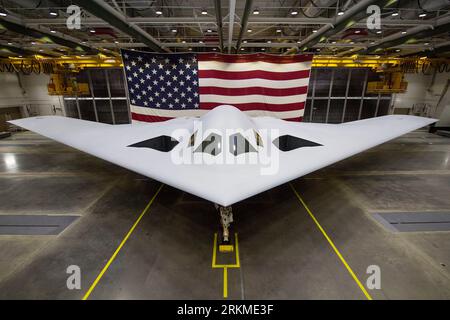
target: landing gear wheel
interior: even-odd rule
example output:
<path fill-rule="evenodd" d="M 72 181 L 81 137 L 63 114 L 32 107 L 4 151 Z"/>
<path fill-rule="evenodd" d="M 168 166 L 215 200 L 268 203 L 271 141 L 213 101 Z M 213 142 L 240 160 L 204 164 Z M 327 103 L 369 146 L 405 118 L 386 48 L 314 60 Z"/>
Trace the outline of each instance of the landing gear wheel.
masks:
<path fill-rule="evenodd" d="M 232 207 L 230 206 L 225 207 L 216 205 L 216 207 L 218 210 L 220 215 L 220 219 L 222 227 L 223 230 L 221 239 L 221 243 L 225 244 L 229 244 L 230 242 L 230 229 L 229 231 L 230 226 L 233 221 Z"/>

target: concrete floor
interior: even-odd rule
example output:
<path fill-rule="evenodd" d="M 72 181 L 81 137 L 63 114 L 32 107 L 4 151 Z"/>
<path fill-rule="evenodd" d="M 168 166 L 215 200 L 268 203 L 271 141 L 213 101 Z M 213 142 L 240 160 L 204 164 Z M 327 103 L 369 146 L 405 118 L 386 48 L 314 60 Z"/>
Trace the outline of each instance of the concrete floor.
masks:
<path fill-rule="evenodd" d="M 161 184 L 29 132 L 24 132 L 0 141 L 0 214 L 68 214 L 82 216 L 58 236 L 0 236 L 0 299 L 81 299 Z M 372 218 L 373 212 L 420 211 L 450 211 L 450 139 L 418 131 L 405 136 L 295 181 L 293 185 L 362 283 L 366 283 L 368 265 L 378 265 L 381 269 L 381 290 L 367 290 L 374 299 L 450 299 L 450 232 L 394 233 L 387 230 Z M 239 236 L 240 268 L 228 269 L 228 297 L 232 299 L 367 299 L 288 185 L 283 185 L 235 205 L 235 231 Z M 93 291 L 88 299 L 223 299 L 223 269 L 211 268 L 214 233 L 219 229 L 218 218 L 211 203 L 165 185 L 158 196 Z M 79 265 L 82 273 L 82 290 L 68 290 L 66 286 L 68 265 Z"/>

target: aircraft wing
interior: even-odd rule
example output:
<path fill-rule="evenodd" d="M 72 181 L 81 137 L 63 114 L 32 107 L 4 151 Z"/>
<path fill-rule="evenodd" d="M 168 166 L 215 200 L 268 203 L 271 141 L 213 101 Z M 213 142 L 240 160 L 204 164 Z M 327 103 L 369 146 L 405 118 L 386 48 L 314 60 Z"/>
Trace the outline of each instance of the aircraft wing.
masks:
<path fill-rule="evenodd" d="M 273 153 L 268 153 L 270 162 L 263 164 L 259 163 L 229 164 L 202 164 L 176 163 L 173 159 L 173 151 L 155 150 L 153 138 L 162 136 L 169 137 L 176 129 L 186 129 L 193 133 L 195 118 L 178 118 L 164 122 L 139 125 L 111 125 L 63 117 L 53 116 L 36 117 L 10 121 L 14 124 L 95 156 L 221 205 L 227 206 L 329 165 L 411 131 L 435 122 L 437 120 L 421 117 L 392 115 L 341 124 L 295 123 L 267 117 L 251 118 L 256 131 L 268 130 L 267 136 L 262 135 L 262 146 L 258 147 L 258 154 L 267 153 L 270 146 Z M 181 139 L 178 146 L 189 148 L 189 139 Z M 174 147 L 170 139 L 164 142 L 169 149 Z M 224 145 L 221 152 L 227 152 L 228 148 Z M 237 159 L 246 155 L 237 155 Z"/>

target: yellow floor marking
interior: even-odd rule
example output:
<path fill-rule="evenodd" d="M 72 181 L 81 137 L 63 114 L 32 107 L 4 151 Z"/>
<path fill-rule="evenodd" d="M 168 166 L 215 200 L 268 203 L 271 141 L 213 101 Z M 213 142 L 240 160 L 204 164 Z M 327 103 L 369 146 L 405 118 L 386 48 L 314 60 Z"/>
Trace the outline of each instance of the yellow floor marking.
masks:
<path fill-rule="evenodd" d="M 146 213 L 152 204 L 164 185 L 162 184 L 150 200 L 140 215 L 121 242 L 111 257 L 103 268 L 82 299 L 83 300 L 87 300 L 93 291 L 116 257 L 138 224 L 142 218 Z"/>
<path fill-rule="evenodd" d="M 372 300 L 372 298 L 356 275 L 351 268 L 344 258 L 331 239 L 327 234 L 313 214 L 308 207 L 304 201 L 295 189 L 293 185 L 290 182 L 289 184 L 295 194 L 314 222 L 318 228 L 324 236 L 349 273 L 360 289 L 368 300 Z"/>
<path fill-rule="evenodd" d="M 235 233 L 235 264 L 217 264 L 216 260 L 217 258 L 217 237 L 218 237 L 217 233 L 214 234 L 213 251 L 212 264 L 212 268 L 223 268 L 223 296 L 224 298 L 228 298 L 228 268 L 240 268 L 239 248 L 238 245 L 238 235 L 239 234 Z"/>
<path fill-rule="evenodd" d="M 228 280 L 228 276 L 227 267 L 224 267 L 223 270 L 223 297 L 226 298 L 228 297 L 228 284 L 227 286 Z"/>

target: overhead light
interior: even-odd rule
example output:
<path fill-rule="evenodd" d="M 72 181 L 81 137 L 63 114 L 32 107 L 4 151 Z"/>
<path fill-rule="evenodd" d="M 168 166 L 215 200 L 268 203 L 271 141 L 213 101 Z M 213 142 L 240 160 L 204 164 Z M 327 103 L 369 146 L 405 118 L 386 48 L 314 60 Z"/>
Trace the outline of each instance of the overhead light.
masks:
<path fill-rule="evenodd" d="M 418 17 L 422 18 L 427 16 L 427 14 L 426 13 L 422 13 L 418 15 L 420 16 Z"/>
<path fill-rule="evenodd" d="M 318 31 L 316 30 L 312 30 L 313 33 L 316 33 Z"/>
<path fill-rule="evenodd" d="M 246 49 L 242 48 L 240 50 L 242 51 Z"/>
<path fill-rule="evenodd" d="M 269 40 L 266 42 L 270 44 L 271 42 L 271 40 Z"/>
<path fill-rule="evenodd" d="M 4 10 L 6 9 L 0 8 L 0 16 L 5 17 L 8 15 L 6 11 Z"/>
<path fill-rule="evenodd" d="M 37 43 L 33 41 L 33 42 L 30 43 L 33 45 L 35 45 Z"/>
<path fill-rule="evenodd" d="M 39 52 L 43 52 L 43 49 L 39 49 Z"/>
<path fill-rule="evenodd" d="M 291 10 L 291 15 L 297 15 L 298 13 L 298 11 L 294 10 L 292 12 Z"/>
<path fill-rule="evenodd" d="M 207 32 L 210 33 L 212 32 L 212 29 L 207 29 Z"/>
<path fill-rule="evenodd" d="M 372 45 L 374 45 L 376 43 L 372 41 L 372 42 L 369 43 Z"/>
<path fill-rule="evenodd" d="M 358 30 L 355 30 L 354 33 L 356 34 L 358 34 L 362 31 Z"/>
<path fill-rule="evenodd" d="M 429 45 L 429 42 L 427 42 L 425 43 L 423 44 L 427 46 Z"/>
<path fill-rule="evenodd" d="M 332 44 L 336 44 L 336 41 L 332 41 Z"/>
<path fill-rule="evenodd" d="M 51 33 L 56 33 L 56 31 L 54 30 L 50 30 Z"/>
<path fill-rule="evenodd" d="M 397 16 L 400 14 L 398 12 L 394 12 L 393 14 L 392 12 L 392 16 Z"/>
<path fill-rule="evenodd" d="M 85 44 L 86 44 L 86 41 L 83 41 L 80 43 Z"/>
<path fill-rule="evenodd" d="M 188 48 L 189 51 L 192 51 L 192 48 Z"/>
<path fill-rule="evenodd" d="M 302 42 L 299 40 L 296 42 L 299 44 Z"/>
<path fill-rule="evenodd" d="M 24 56 L 20 55 L 17 57 L 21 58 Z"/>
<path fill-rule="evenodd" d="M 276 31 L 277 33 L 281 33 L 283 31 L 281 29 L 277 29 Z"/>
<path fill-rule="evenodd" d="M 213 52 L 214 51 L 218 50 L 216 48 L 212 48 Z"/>
<path fill-rule="evenodd" d="M 380 30 L 379 30 L 375 33 L 380 34 L 383 32 Z"/>
<path fill-rule="evenodd" d="M 344 15 L 344 11 L 340 11 L 336 14 L 339 16 L 340 16 Z"/>
<path fill-rule="evenodd" d="M 403 31 L 400 33 L 404 34 L 407 34 L 407 31 Z"/>
<path fill-rule="evenodd" d="M 248 41 L 247 40 L 243 40 L 243 43 L 247 43 Z"/>
<path fill-rule="evenodd" d="M 261 51 L 265 51 L 265 48 L 261 48 Z"/>
<path fill-rule="evenodd" d="M 203 15 L 207 15 L 208 13 L 206 9 L 202 9 L 201 14 Z"/>
<path fill-rule="evenodd" d="M 162 11 L 160 10 L 156 10 L 155 13 L 157 15 L 162 15 Z"/>
<path fill-rule="evenodd" d="M 58 16 L 58 12 L 56 10 L 52 9 L 49 10 L 49 15 L 53 17 L 57 17 Z"/>
<path fill-rule="evenodd" d="M 184 41 L 183 39 L 182 43 L 186 43 L 185 39 Z"/>
<path fill-rule="evenodd" d="M 349 43 L 353 45 L 355 43 L 352 41 Z"/>
<path fill-rule="evenodd" d="M 176 33 L 177 31 L 177 29 L 172 29 L 171 31 L 172 33 Z"/>
<path fill-rule="evenodd" d="M 90 29 L 91 34 L 92 33 L 93 33 L 97 32 L 93 29 Z"/>
<path fill-rule="evenodd" d="M 12 42 L 8 42 L 8 45 L 12 45 Z"/>
<path fill-rule="evenodd" d="M 394 50 L 397 52 L 398 52 L 402 51 L 399 49 Z"/>
<path fill-rule="evenodd" d="M 201 40 L 198 42 L 201 44 L 205 43 Z"/>
<path fill-rule="evenodd" d="M 259 9 L 254 9 L 253 12 L 254 15 L 259 15 L 260 12 Z"/>
<path fill-rule="evenodd" d="M 116 44 L 118 44 L 120 42 L 116 40 L 116 41 L 113 42 Z"/>
<path fill-rule="evenodd" d="M 252 29 L 248 29 L 247 32 L 251 33 L 252 31 Z"/>

